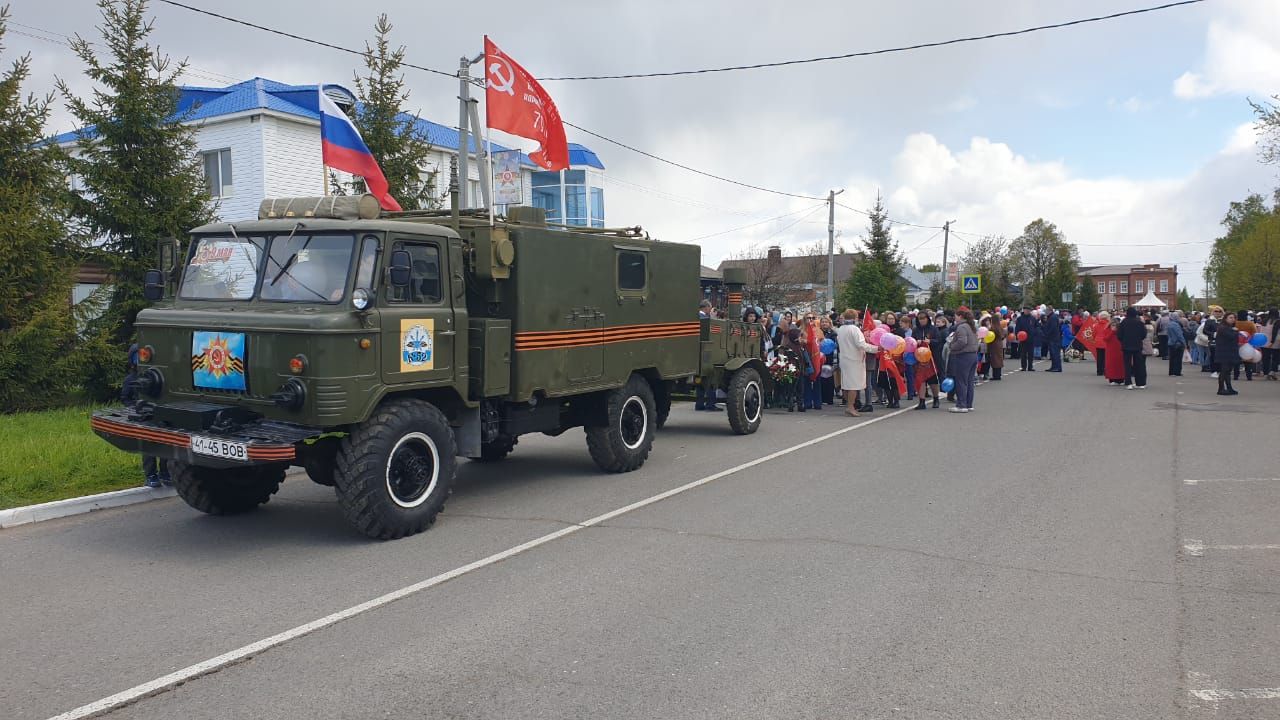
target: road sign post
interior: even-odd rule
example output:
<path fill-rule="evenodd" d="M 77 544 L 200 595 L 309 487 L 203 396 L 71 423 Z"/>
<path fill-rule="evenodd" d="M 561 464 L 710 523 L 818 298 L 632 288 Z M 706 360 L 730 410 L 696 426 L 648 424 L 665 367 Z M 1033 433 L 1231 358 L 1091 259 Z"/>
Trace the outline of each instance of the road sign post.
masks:
<path fill-rule="evenodd" d="M 962 275 L 962 294 L 979 294 L 981 291 L 981 276 L 977 274 Z"/>

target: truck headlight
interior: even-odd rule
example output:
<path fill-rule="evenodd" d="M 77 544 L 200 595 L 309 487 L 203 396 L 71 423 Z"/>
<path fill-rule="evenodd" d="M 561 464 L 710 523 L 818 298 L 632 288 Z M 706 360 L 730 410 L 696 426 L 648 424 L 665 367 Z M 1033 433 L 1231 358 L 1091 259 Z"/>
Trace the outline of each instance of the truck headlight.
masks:
<path fill-rule="evenodd" d="M 354 309 L 358 311 L 364 311 L 370 306 L 370 300 L 369 291 L 363 288 L 358 288 L 353 291 L 351 303 Z"/>

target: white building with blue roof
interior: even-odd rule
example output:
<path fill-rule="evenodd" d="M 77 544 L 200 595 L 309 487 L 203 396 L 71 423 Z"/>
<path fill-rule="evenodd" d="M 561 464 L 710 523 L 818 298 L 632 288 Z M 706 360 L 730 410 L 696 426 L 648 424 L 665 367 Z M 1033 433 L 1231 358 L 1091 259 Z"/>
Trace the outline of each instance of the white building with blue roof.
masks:
<path fill-rule="evenodd" d="M 262 198 L 325 195 L 330 171 L 322 165 L 317 85 L 289 85 L 260 77 L 223 88 L 180 86 L 179 116 L 196 127 L 195 142 L 203 164 L 207 188 L 216 202 L 218 219 L 228 221 L 255 218 Z M 526 204 L 546 209 L 549 222 L 598 227 L 604 227 L 604 166 L 596 154 L 584 145 L 569 143 L 571 168 L 560 172 L 544 172 L 521 153 L 521 180 Z M 434 147 L 423 171 L 424 181 L 443 192 L 447 189 L 450 158 L 457 155 L 458 130 L 417 117 L 415 121 Z M 348 110 L 357 103 L 354 93 L 339 85 L 325 84 L 325 92 L 339 105 Z M 479 183 L 486 168 L 475 162 L 470 164 L 469 195 L 480 198 Z M 55 142 L 71 149 L 80 130 L 56 136 Z M 494 152 L 509 149 L 494 142 Z M 476 148 L 473 136 L 469 145 L 473 154 Z"/>

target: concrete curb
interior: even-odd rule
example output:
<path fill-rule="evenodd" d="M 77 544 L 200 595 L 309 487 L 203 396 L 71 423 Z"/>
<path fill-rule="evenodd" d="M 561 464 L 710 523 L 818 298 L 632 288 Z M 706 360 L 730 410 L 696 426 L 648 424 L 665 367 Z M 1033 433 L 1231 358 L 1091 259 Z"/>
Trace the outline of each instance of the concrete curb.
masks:
<path fill-rule="evenodd" d="M 139 487 L 122 490 L 4 510 L 0 510 L 0 529 L 2 529 L 90 512 L 103 509 L 123 506 L 167 498 L 176 496 L 176 491 L 172 487 L 158 488 Z"/>
<path fill-rule="evenodd" d="M 153 488 L 138 487 L 128 489 L 33 505 L 0 510 L 0 529 L 8 528 L 87 513 L 98 510 L 125 506 L 169 498 L 178 496 L 172 487 Z M 292 467 L 286 472 L 286 477 L 297 475 L 304 472 L 301 468 Z"/>

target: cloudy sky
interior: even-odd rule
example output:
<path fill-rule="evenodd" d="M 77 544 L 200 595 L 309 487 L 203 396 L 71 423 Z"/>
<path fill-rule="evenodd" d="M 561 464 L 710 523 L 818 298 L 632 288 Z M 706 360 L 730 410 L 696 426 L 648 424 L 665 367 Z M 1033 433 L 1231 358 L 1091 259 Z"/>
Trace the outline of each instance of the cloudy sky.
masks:
<path fill-rule="evenodd" d="M 1063 30 L 912 52 L 760 70 L 679 77 L 545 83 L 567 121 L 693 168 L 796 194 L 820 196 L 843 187 L 842 203 L 863 210 L 882 192 L 892 218 L 929 227 L 954 219 L 952 257 L 982 234 L 1013 236 L 1038 216 L 1057 223 L 1086 263 L 1175 262 L 1193 293 L 1201 289 L 1200 271 L 1228 202 L 1254 191 L 1270 195 L 1280 169 L 1258 164 L 1248 100 L 1280 94 L 1280 15 L 1273 0 L 1209 0 L 1201 4 Z M 343 4 L 295 0 L 187 0 L 190 4 L 345 46 L 361 47 L 378 12 L 388 12 L 412 63 L 453 71 L 460 56 L 479 53 L 485 33 L 533 73 L 549 77 L 681 70 L 831 55 L 1023 28 L 1153 5 L 1156 0 L 996 0 L 814 1 L 801 3 L 646 0 L 569 0 L 535 5 L 495 0 L 453 14 L 456 4 L 398 0 Z M 662 164 L 569 129 L 569 139 L 596 149 L 607 167 L 606 212 L 610 225 L 640 224 L 663 240 L 699 242 L 707 265 L 752 247 L 779 244 L 792 251 L 826 237 L 825 211 L 815 202 L 744 189 Z M 215 85 L 259 75 L 284 82 L 350 82 L 357 58 L 153 2 L 154 42 L 191 65 L 188 84 Z M 77 33 L 95 39 L 99 16 L 92 0 L 14 3 L 5 59 L 30 51 L 35 65 L 30 90 L 48 92 L 56 76 L 87 90 L 78 62 L 56 37 Z M 410 110 L 447 125 L 456 120 L 456 81 L 409 69 Z M 897 225 L 895 236 L 914 264 L 941 261 L 943 239 L 937 230 Z M 866 231 L 865 216 L 838 207 L 839 243 L 852 251 Z M 49 130 L 69 130 L 72 122 L 60 106 Z"/>

